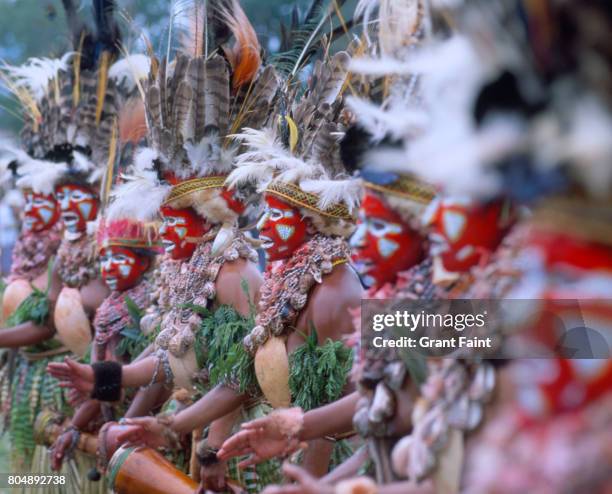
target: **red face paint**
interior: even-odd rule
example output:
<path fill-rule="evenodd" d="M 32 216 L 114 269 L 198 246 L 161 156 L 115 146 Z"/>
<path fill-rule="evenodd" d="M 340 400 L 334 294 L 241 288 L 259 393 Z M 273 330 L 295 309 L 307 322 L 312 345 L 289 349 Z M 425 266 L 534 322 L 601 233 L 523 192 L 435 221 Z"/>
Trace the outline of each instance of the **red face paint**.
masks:
<path fill-rule="evenodd" d="M 260 232 L 260 238 L 266 242 L 263 247 L 266 251 L 267 256 L 269 261 L 275 261 L 288 258 L 300 246 L 305 242 L 307 233 L 307 224 L 299 209 L 272 195 L 265 196 L 266 209 L 258 224 L 258 228 Z"/>
<path fill-rule="evenodd" d="M 104 281 L 111 290 L 116 291 L 123 291 L 136 285 L 149 266 L 149 257 L 140 255 L 130 248 L 117 246 L 110 246 L 101 250 L 100 254 L 101 274 Z"/>
<path fill-rule="evenodd" d="M 495 201 L 484 205 L 469 201 L 447 198 L 434 200 L 426 215 L 425 223 L 431 227 L 430 240 L 432 245 L 431 252 L 433 256 L 439 256 L 445 269 L 452 272 L 460 272 L 467 271 L 496 249 L 511 225 L 513 213 L 505 211 L 504 201 Z"/>
<path fill-rule="evenodd" d="M 42 194 L 29 191 L 25 193 L 25 202 L 23 227 L 26 231 L 37 232 L 43 231 L 49 229 L 56 223 L 60 216 L 59 205 L 52 194 Z"/>
<path fill-rule="evenodd" d="M 176 260 L 189 258 L 193 253 L 197 244 L 193 240 L 203 236 L 210 228 L 196 212 L 190 208 L 184 209 L 176 209 L 165 206 L 161 208 L 163 224 L 159 231 L 166 253 L 170 254 L 171 258 Z"/>
<path fill-rule="evenodd" d="M 221 194 L 221 195 L 231 210 L 238 214 L 242 214 L 245 211 L 246 207 L 244 203 L 235 197 L 234 191 L 223 188 Z"/>
<path fill-rule="evenodd" d="M 353 250 L 353 260 L 366 286 L 381 286 L 388 282 L 393 281 L 398 272 L 404 271 L 422 260 L 424 253 L 423 245 L 424 239 L 418 232 L 405 223 L 399 215 L 391 209 L 377 196 L 367 192 L 361 204 L 356 232 L 351 239 L 351 246 Z"/>
<path fill-rule="evenodd" d="M 60 206 L 62 220 L 67 231 L 71 233 L 77 233 L 84 232 L 87 226 L 87 222 L 92 221 L 96 218 L 98 210 L 98 201 L 96 196 L 90 188 L 83 186 L 72 184 L 68 184 L 55 187 L 55 196 Z"/>

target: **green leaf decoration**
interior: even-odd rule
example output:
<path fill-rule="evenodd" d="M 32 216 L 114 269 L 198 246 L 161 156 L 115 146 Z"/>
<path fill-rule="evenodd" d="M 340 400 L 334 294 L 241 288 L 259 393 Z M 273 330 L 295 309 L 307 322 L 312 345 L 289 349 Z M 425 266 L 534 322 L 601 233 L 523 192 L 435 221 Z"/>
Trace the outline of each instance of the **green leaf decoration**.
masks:
<path fill-rule="evenodd" d="M 124 299 L 128 312 L 132 320 L 132 324 L 122 329 L 120 333 L 122 337 L 119 342 L 115 350 L 115 355 L 121 358 L 125 356 L 132 359 L 144 351 L 149 345 L 153 343 L 158 332 L 159 327 L 148 336 L 143 333 L 140 328 L 140 321 L 145 312 L 138 307 L 134 300 L 128 296 L 125 296 Z"/>
<path fill-rule="evenodd" d="M 349 372 L 352 366 L 353 356 L 352 350 L 339 341 L 333 341 L 329 339 L 322 345 L 318 345 L 317 330 L 311 325 L 310 335 L 306 337 L 305 343 L 296 349 L 289 357 L 290 370 L 289 385 L 294 406 L 299 406 L 306 410 L 310 410 L 336 400 L 340 397 L 347 381 Z"/>
<path fill-rule="evenodd" d="M 239 383 L 242 392 L 252 388 L 256 383 L 252 358 L 245 350 L 242 341 L 254 325 L 254 317 L 243 317 L 232 307 L 224 305 L 213 311 L 207 310 L 199 312 L 202 316 L 202 323 L 196 336 L 195 353 L 199 368 L 207 368 L 210 386 L 214 386 L 220 383 L 232 382 Z"/>

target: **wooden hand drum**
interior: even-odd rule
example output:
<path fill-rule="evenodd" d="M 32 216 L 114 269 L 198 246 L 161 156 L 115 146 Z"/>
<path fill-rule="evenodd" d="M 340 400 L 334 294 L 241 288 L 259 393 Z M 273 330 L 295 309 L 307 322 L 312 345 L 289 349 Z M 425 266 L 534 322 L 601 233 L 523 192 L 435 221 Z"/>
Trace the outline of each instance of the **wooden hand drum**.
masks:
<path fill-rule="evenodd" d="M 193 494 L 198 487 L 198 483 L 179 470 L 154 449 L 143 447 L 120 447 L 112 456 L 107 471 L 109 485 L 116 494 Z"/>

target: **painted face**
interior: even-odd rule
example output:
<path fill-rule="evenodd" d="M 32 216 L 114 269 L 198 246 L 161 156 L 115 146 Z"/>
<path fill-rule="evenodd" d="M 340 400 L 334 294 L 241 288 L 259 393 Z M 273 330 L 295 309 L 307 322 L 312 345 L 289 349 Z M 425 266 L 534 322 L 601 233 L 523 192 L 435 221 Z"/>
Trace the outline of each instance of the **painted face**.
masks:
<path fill-rule="evenodd" d="M 159 231 L 166 252 L 175 260 L 189 258 L 193 253 L 197 244 L 194 240 L 203 236 L 210 228 L 192 209 L 175 209 L 165 206 L 161 208 L 163 224 Z"/>
<path fill-rule="evenodd" d="M 356 231 L 351 239 L 351 246 L 353 250 L 353 259 L 364 283 L 368 286 L 375 286 L 379 287 L 394 280 L 397 273 L 405 270 L 416 264 L 423 258 L 424 252 L 423 246 L 424 238 L 415 230 L 405 223 L 399 215 L 388 207 L 380 198 L 373 194 L 366 193 L 361 205 Z"/>
<path fill-rule="evenodd" d="M 53 195 L 36 193 L 30 191 L 25 194 L 25 202 L 23 226 L 24 230 L 34 232 L 40 232 L 52 227 L 56 223 L 59 218 L 60 214 L 59 206 Z"/>
<path fill-rule="evenodd" d="M 146 256 L 140 255 L 131 249 L 125 247 L 111 246 L 101 250 L 100 255 L 101 271 L 101 275 L 108 288 L 114 291 L 123 291 L 132 287 L 136 284 L 149 267 L 149 260 Z"/>
<path fill-rule="evenodd" d="M 431 227 L 430 239 L 432 256 L 439 256 L 445 269 L 451 272 L 462 272 L 468 270 L 497 248 L 511 224 L 514 217 L 512 212 L 508 212 L 504 202 L 496 201 L 486 204 L 479 204 L 466 199 L 443 198 L 434 200 L 425 214 L 424 222 Z"/>
<path fill-rule="evenodd" d="M 263 246 L 266 252 L 269 261 L 275 261 L 287 258 L 301 245 L 305 242 L 307 233 L 307 224 L 305 219 L 297 208 L 292 206 L 278 198 L 274 196 L 269 195 L 265 197 L 266 207 L 265 211 L 257 226 L 260 233 L 260 238 L 265 242 Z"/>
<path fill-rule="evenodd" d="M 67 231 L 71 233 L 79 233 L 85 231 L 87 226 L 87 221 L 92 221 L 96 218 L 98 210 L 98 201 L 92 190 L 87 187 L 71 184 L 56 187 L 55 192 L 55 196 L 60 206 L 62 220 Z"/>
<path fill-rule="evenodd" d="M 238 214 L 242 214 L 246 208 L 245 204 L 236 197 L 234 191 L 224 188 L 221 193 L 221 196 L 225 201 L 227 205 L 230 209 Z"/>

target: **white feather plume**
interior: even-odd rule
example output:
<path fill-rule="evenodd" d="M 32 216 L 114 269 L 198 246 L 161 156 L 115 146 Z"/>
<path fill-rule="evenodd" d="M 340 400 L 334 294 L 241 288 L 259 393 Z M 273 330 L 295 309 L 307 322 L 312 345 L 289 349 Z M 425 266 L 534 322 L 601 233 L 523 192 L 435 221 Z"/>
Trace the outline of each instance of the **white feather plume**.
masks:
<path fill-rule="evenodd" d="M 137 150 L 135 154 L 133 162 L 131 168 L 131 173 L 135 175 L 146 172 L 150 171 L 154 171 L 155 167 L 154 161 L 159 158 L 158 152 L 154 149 L 149 147 L 144 147 Z"/>
<path fill-rule="evenodd" d="M 605 198 L 610 195 L 612 184 L 612 118 L 602 102 L 592 97 L 584 97 L 576 100 L 571 110 L 570 123 L 565 132 L 559 133 L 557 142 L 553 142 L 544 148 L 536 145 L 537 150 L 547 150 L 556 154 L 550 161 L 557 163 L 570 163 L 577 177 L 592 195 Z M 564 101 L 564 105 L 569 104 Z"/>
<path fill-rule="evenodd" d="M 21 190 L 13 189 L 9 189 L 5 194 L 2 199 L 2 203 L 14 208 L 22 208 L 25 204 L 25 199 Z"/>
<path fill-rule="evenodd" d="M 121 176 L 123 183 L 116 185 L 111 192 L 111 201 L 106 214 L 109 220 L 128 218 L 143 221 L 152 221 L 156 216 L 158 210 L 172 187 L 166 184 L 161 184 L 158 179 L 154 164 L 154 160 L 158 158 L 157 152 L 151 148 L 143 148 L 136 153 L 130 172 Z"/>
<path fill-rule="evenodd" d="M 70 52 L 65 54 L 59 59 L 44 58 L 31 58 L 24 64 L 20 66 L 14 66 L 4 63 L 2 69 L 16 88 L 27 90 L 38 102 L 46 93 L 48 88 L 49 82 L 57 76 L 58 72 L 68 70 L 68 64 L 74 53 Z"/>
<path fill-rule="evenodd" d="M 96 165 L 84 154 L 75 150 L 73 153 L 73 164 L 72 169 L 77 172 L 82 173 L 88 173 L 96 169 Z"/>
<path fill-rule="evenodd" d="M 125 84 L 125 87 L 130 91 L 136 87 L 136 82 L 147 78 L 150 70 L 151 61 L 149 57 L 143 54 L 131 54 L 133 55 L 128 55 L 114 63 L 109 69 L 108 76 L 111 79 L 115 80 L 117 84 Z"/>
<path fill-rule="evenodd" d="M 390 75 L 408 75 L 412 73 L 413 67 L 409 62 L 386 56 L 380 58 L 364 57 L 352 57 L 349 67 L 350 71 L 354 73 L 368 76 L 379 77 Z"/>
<path fill-rule="evenodd" d="M 452 195 L 465 195 L 487 199 L 499 189 L 499 175 L 490 168 L 491 164 L 498 162 L 513 153 L 526 149 L 527 137 L 525 123 L 518 118 L 508 117 L 501 117 L 490 120 L 477 131 L 469 126 L 457 125 L 450 116 L 446 122 L 440 122 L 422 137 L 411 142 L 407 154 L 407 168 L 427 182 L 437 185 L 442 185 L 445 191 Z"/>
<path fill-rule="evenodd" d="M 388 135 L 396 139 L 402 139 L 417 133 L 429 122 L 429 118 L 426 112 L 422 109 L 397 100 L 389 101 L 385 108 L 364 99 L 348 96 L 346 99 L 346 104 L 358 118 L 359 125 L 370 133 L 375 141 L 380 140 Z"/>
<path fill-rule="evenodd" d="M 261 130 L 246 128 L 243 132 L 233 136 L 245 146 L 246 151 L 236 156 L 236 168 L 229 176 L 227 182 L 230 187 L 235 187 L 242 184 L 255 181 L 262 187 L 266 186 L 273 177 L 283 172 L 295 169 L 298 176 L 302 176 L 304 171 L 312 171 L 312 166 L 305 163 L 301 159 L 297 158 L 284 148 L 276 136 L 273 129 L 268 128 Z"/>
<path fill-rule="evenodd" d="M 307 179 L 300 182 L 300 188 L 307 192 L 313 193 L 319 196 L 318 206 L 321 210 L 325 210 L 334 204 L 339 203 L 344 203 L 351 212 L 359 207 L 361 192 L 361 185 L 358 180 L 352 179 L 339 180 L 321 179 L 313 180 Z"/>
<path fill-rule="evenodd" d="M 53 193 L 55 183 L 68 171 L 68 163 L 59 163 L 42 160 L 33 159 L 25 153 L 20 159 L 19 173 L 20 177 L 17 181 L 17 186 L 21 188 L 29 188 L 38 193 L 47 194 Z"/>

